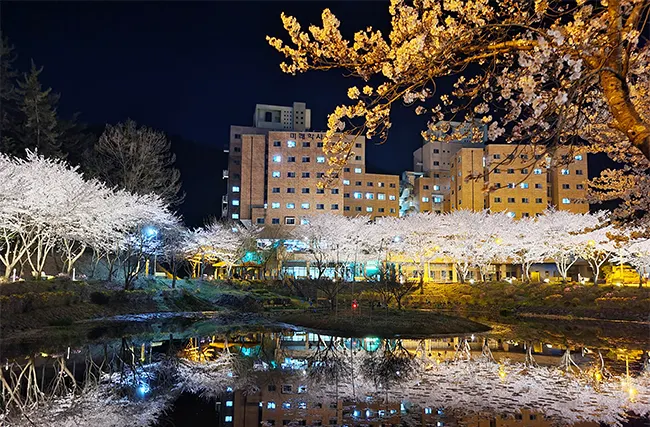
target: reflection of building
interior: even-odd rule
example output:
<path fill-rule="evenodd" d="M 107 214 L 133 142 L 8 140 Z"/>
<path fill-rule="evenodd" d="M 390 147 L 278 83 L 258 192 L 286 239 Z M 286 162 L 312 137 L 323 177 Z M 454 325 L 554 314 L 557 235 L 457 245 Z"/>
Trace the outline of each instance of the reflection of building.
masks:
<path fill-rule="evenodd" d="M 324 133 L 308 131 L 311 125 L 311 113 L 303 103 L 294 103 L 293 107 L 257 105 L 254 120 L 254 127 L 230 126 L 229 168 L 224 175 L 228 180 L 228 195 L 224 198 L 222 217 L 259 224 L 292 226 L 300 223 L 301 217 L 322 213 L 344 214 L 350 216 L 364 215 L 373 217 L 398 216 L 398 176 L 367 173 L 365 169 L 365 138 L 361 136 L 351 141 L 353 152 L 344 170 L 341 178 L 329 184 L 327 189 L 317 187 L 330 166 L 322 149 Z"/>
<path fill-rule="evenodd" d="M 319 390 L 309 390 L 304 370 L 312 362 L 309 358 L 318 346 L 324 346 L 334 340 L 347 349 L 362 350 L 356 357 L 363 357 L 364 352 L 373 353 L 381 348 L 382 341 L 377 338 L 346 339 L 304 332 L 289 332 L 285 334 L 253 334 L 243 337 L 231 337 L 227 340 L 216 340 L 213 344 L 228 345 L 234 352 L 241 343 L 267 345 L 260 353 L 274 354 L 276 367 L 284 366 L 283 370 L 265 372 L 255 377 L 255 383 L 260 391 L 250 393 L 229 389 L 217 402 L 219 421 L 217 425 L 228 427 L 280 426 L 284 425 L 307 426 L 398 426 L 404 417 L 419 422 L 424 426 L 549 427 L 557 424 L 557 420 L 549 419 L 539 413 L 526 409 L 508 415 L 482 414 L 468 416 L 441 408 L 413 406 L 408 400 L 385 403 L 378 401 L 349 401 L 341 395 L 329 395 L 325 398 L 315 397 Z M 507 359 L 513 362 L 523 362 L 526 356 L 526 348 L 532 349 L 536 362 L 542 365 L 558 365 L 564 351 L 547 344 L 507 342 L 495 339 L 487 339 L 487 343 L 497 361 Z M 441 361 L 453 359 L 457 347 L 463 348 L 463 339 L 459 337 L 445 337 L 422 340 L 387 340 L 392 345 L 397 342 L 414 356 L 420 358 L 423 351 L 435 359 L 438 352 Z M 484 337 L 469 341 L 473 359 L 481 354 Z M 576 353 L 576 361 L 580 364 L 587 362 Z M 583 423 L 580 427 L 594 427 L 596 423 Z"/>

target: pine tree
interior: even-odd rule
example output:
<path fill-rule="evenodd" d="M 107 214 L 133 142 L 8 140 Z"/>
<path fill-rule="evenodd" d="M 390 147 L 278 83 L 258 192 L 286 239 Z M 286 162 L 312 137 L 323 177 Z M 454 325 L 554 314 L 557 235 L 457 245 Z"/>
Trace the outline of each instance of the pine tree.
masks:
<path fill-rule="evenodd" d="M 14 82 L 18 74 L 12 66 L 16 58 L 12 47 L 7 39 L 0 36 L 0 152 L 10 154 L 16 154 L 16 146 L 15 133 L 17 128 L 18 114 L 18 98 Z"/>
<path fill-rule="evenodd" d="M 43 68 L 37 68 L 32 61 L 31 73 L 24 75 L 24 80 L 18 82 L 18 87 L 16 91 L 19 96 L 19 109 L 22 114 L 20 126 L 17 133 L 17 145 L 21 151 L 28 148 L 37 149 L 39 153 L 47 157 L 65 157 L 61 149 L 60 130 L 56 113 L 56 109 L 60 95 L 52 93 L 51 87 L 43 91 L 39 78 Z"/>

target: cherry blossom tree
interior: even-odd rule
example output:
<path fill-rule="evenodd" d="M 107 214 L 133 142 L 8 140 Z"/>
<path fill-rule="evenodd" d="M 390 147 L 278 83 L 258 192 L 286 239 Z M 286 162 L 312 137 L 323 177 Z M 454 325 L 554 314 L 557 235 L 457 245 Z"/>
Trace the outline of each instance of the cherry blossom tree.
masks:
<path fill-rule="evenodd" d="M 593 273 L 593 283 L 597 286 L 601 268 L 611 257 L 617 250 L 617 242 L 610 237 L 619 232 L 611 225 L 606 225 L 600 224 L 598 227 L 579 236 L 580 245 L 580 249 L 579 253 L 581 258 L 588 262 Z M 601 222 L 606 219 L 606 215 L 602 214 Z"/>
<path fill-rule="evenodd" d="M 522 218 L 517 221 L 513 221 L 508 228 L 507 232 L 503 233 L 503 244 L 509 248 L 509 253 L 513 261 L 518 262 L 521 266 L 524 280 L 530 281 L 530 269 L 533 264 L 540 263 L 545 261 L 545 254 L 544 249 L 540 243 L 541 239 L 540 229 L 536 224 L 536 218 Z"/>
<path fill-rule="evenodd" d="M 584 233 L 594 229 L 599 225 L 600 219 L 599 215 L 592 215 L 588 213 L 582 214 L 576 214 L 566 211 L 547 210 L 545 214 L 537 218 L 536 225 L 540 230 L 541 236 L 540 244 L 544 251 L 546 257 L 553 259 L 560 275 L 566 283 L 569 270 L 579 258 L 581 253 L 581 242 L 584 238 Z"/>
<path fill-rule="evenodd" d="M 352 40 L 346 39 L 339 29 L 340 23 L 328 8 L 322 12 L 322 26 L 312 25 L 305 32 L 295 18 L 282 14 L 282 20 L 288 35 L 288 43 L 274 37 L 267 37 L 268 42 L 288 59 L 280 65 L 284 72 L 294 74 L 308 71 L 341 69 L 361 83 L 348 89 L 349 104 L 338 106 L 329 117 L 324 149 L 329 154 L 333 174 L 353 155 L 353 145 L 339 135 L 349 133 L 385 139 L 391 125 L 390 116 L 393 105 L 399 102 L 414 106 L 416 114 L 430 114 L 429 126 L 422 134 L 429 139 L 482 139 L 486 127 L 488 139 L 544 146 L 552 155 L 556 146 L 565 145 L 594 152 L 603 152 L 630 166 L 625 174 L 607 170 L 601 178 L 601 197 L 608 198 L 624 192 L 627 196 L 627 210 L 640 211 L 635 205 L 647 206 L 648 177 L 645 172 L 650 165 L 649 68 L 650 45 L 641 37 L 650 3 L 645 0 L 572 1 L 552 0 L 464 1 L 394 0 L 390 2 L 391 30 L 387 36 L 370 27 L 355 33 Z M 637 185 L 625 186 L 628 181 L 643 185 L 645 193 Z M 452 82 L 450 93 L 441 88 L 449 87 L 449 78 Z M 452 120 L 466 125 L 449 126 Z"/>

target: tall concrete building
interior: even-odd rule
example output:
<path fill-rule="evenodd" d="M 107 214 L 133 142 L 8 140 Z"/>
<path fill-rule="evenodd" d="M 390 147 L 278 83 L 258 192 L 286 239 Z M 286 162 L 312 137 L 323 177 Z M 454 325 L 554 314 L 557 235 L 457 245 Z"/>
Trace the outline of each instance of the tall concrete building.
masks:
<path fill-rule="evenodd" d="M 310 132 L 311 114 L 304 103 L 294 103 L 293 107 L 257 105 L 253 127 L 230 126 L 229 169 L 223 174 L 228 180 L 228 194 L 224 198 L 222 206 L 222 217 L 257 224 L 298 225 L 303 217 L 325 212 L 352 216 L 363 215 L 374 217 L 398 216 L 398 176 L 371 174 L 365 171 L 365 138 L 359 137 L 351 141 L 354 153 L 339 179 L 324 188 L 319 188 L 319 183 L 330 167 L 323 151 L 323 132 Z"/>

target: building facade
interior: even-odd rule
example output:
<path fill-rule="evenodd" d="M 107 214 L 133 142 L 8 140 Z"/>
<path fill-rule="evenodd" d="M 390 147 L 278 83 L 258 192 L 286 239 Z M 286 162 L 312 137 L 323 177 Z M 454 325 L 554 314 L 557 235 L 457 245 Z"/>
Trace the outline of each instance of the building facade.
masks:
<path fill-rule="evenodd" d="M 319 183 L 330 168 L 323 150 L 323 132 L 310 132 L 311 113 L 304 103 L 294 103 L 292 107 L 257 105 L 254 117 L 254 127 L 231 126 L 228 171 L 224 171 L 224 177 L 228 179 L 228 194 L 223 198 L 222 217 L 262 225 L 298 225 L 305 216 L 323 213 L 332 213 L 350 216 L 364 215 L 373 218 L 399 215 L 399 176 L 367 173 L 365 167 L 365 137 L 358 137 L 352 141 L 353 153 L 340 178 L 331 182 L 324 189 Z"/>

